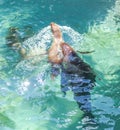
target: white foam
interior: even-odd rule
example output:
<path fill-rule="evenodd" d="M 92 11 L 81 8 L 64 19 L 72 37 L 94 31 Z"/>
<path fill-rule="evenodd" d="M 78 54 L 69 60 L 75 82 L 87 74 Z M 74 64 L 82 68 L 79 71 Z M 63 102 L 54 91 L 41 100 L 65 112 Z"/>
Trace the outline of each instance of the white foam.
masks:
<path fill-rule="evenodd" d="M 50 46 L 51 44 L 52 38 L 52 34 L 50 28 L 50 26 L 48 26 L 39 31 L 39 33 L 28 39 L 23 43 L 23 47 L 26 48 L 27 52 L 27 55 L 32 56 L 41 54 L 46 52 Z M 74 46 L 77 45 L 78 48 L 78 43 L 80 43 L 82 39 L 82 38 L 81 34 L 80 34 L 72 29 L 72 28 L 65 26 L 60 26 L 61 30 L 62 31 L 65 42 Z"/>

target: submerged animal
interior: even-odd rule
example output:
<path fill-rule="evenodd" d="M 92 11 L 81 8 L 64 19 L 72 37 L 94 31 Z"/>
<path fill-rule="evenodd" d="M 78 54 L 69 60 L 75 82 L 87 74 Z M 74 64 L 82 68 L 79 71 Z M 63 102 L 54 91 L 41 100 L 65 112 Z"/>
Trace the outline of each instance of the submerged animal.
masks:
<path fill-rule="evenodd" d="M 23 30 L 19 30 L 21 29 L 15 27 L 11 27 L 8 29 L 8 33 L 6 37 L 6 45 L 14 50 L 18 50 L 18 51 L 22 57 L 23 58 L 27 57 L 26 56 L 26 50 L 22 45 L 23 42 L 34 34 L 34 33 L 31 26 L 25 26 Z"/>
<path fill-rule="evenodd" d="M 61 74 L 61 89 L 64 94 L 66 94 L 66 91 L 71 90 L 73 91 L 75 101 L 76 101 L 80 109 L 86 113 L 89 114 L 91 113 L 90 92 L 91 88 L 95 85 L 95 78 L 96 76 L 91 67 L 80 58 L 72 47 L 64 41 L 62 37 L 62 33 L 60 29 L 60 26 L 55 23 L 51 23 L 51 29 L 53 36 L 53 41 L 51 46 L 48 52 L 48 58 L 52 65 L 51 73 L 52 77 L 56 77 L 59 74 Z"/>

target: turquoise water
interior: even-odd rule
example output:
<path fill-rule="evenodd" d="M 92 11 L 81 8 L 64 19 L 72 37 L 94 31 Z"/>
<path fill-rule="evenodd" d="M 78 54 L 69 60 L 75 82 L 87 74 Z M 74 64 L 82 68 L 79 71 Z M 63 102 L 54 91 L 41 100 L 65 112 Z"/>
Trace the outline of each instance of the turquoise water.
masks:
<path fill-rule="evenodd" d="M 21 0 L 17 1 L 11 0 L 0 0 L 0 73 L 0 130 L 94 130 L 120 130 L 120 86 L 119 88 L 120 80 L 120 43 L 119 45 L 120 37 L 120 0 L 106 0 L 66 0 L 35 0 L 37 1 L 29 0 Z M 53 21 L 61 25 L 61 29 L 65 40 L 68 43 L 77 51 L 89 51 L 94 50 L 94 52 L 85 55 L 78 53 L 78 55 L 92 67 L 96 74 L 96 86 L 91 91 L 91 99 L 92 111 L 96 124 L 87 123 L 87 118 L 83 118 L 83 113 L 79 108 L 73 98 L 73 93 L 69 90 L 64 98 L 60 88 L 60 75 L 56 78 L 53 81 L 50 76 L 50 64 L 47 59 L 47 55 L 41 55 L 50 47 L 52 38 L 49 24 Z M 8 34 L 8 29 L 11 27 L 15 27 L 19 28 L 19 32 L 22 38 L 28 35 L 28 37 L 21 41 L 23 46 L 27 51 L 27 58 L 23 59 L 17 50 L 14 50 L 6 46 L 6 37 Z M 26 28 L 29 26 L 31 29 L 28 33 Z"/>

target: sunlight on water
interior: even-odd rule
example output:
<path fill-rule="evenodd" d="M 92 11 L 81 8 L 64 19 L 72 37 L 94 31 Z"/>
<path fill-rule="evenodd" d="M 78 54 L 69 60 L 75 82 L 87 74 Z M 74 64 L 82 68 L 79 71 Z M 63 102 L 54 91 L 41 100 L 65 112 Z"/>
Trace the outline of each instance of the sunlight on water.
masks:
<path fill-rule="evenodd" d="M 8 15 L 2 15 L 0 25 L 1 29 L 0 34 L 1 41 L 0 42 L 0 82 L 0 129 L 3 130 L 70 130 L 93 130 L 91 129 L 100 130 L 119 130 L 120 126 L 120 102 L 119 100 L 120 90 L 119 86 L 120 82 L 120 43 L 119 45 L 120 37 L 120 1 L 116 1 L 114 8 L 108 10 L 108 14 L 106 15 L 105 19 L 98 24 L 94 23 L 94 25 L 89 27 L 88 32 L 81 34 L 76 31 L 71 27 L 65 26 L 61 26 L 61 31 L 62 29 L 64 39 L 68 43 L 77 51 L 90 51 L 95 50 L 92 53 L 84 55 L 77 53 L 88 63 L 89 63 L 94 70 L 96 74 L 96 86 L 92 89 L 91 94 L 91 98 L 92 110 L 96 120 L 97 124 L 92 124 L 87 117 L 83 119 L 83 113 L 78 107 L 78 106 L 74 100 L 72 92 L 69 91 L 65 97 L 63 95 L 60 89 L 60 76 L 53 80 L 51 80 L 50 73 L 50 64 L 47 59 L 46 51 L 50 47 L 52 40 L 52 36 L 49 25 L 41 29 L 31 37 L 22 42 L 22 47 L 24 47 L 27 51 L 26 59 L 21 58 L 18 51 L 8 48 L 5 44 L 6 31 L 11 25 L 13 19 L 23 13 L 22 9 L 17 12 L 12 12 Z M 21 16 L 21 20 L 18 18 L 16 18 L 14 25 L 19 25 L 22 20 L 32 16 L 27 13 Z M 29 12 L 29 8 L 23 6 L 25 12 Z M 4 0 L 0 0 L 0 5 L 4 4 Z"/>

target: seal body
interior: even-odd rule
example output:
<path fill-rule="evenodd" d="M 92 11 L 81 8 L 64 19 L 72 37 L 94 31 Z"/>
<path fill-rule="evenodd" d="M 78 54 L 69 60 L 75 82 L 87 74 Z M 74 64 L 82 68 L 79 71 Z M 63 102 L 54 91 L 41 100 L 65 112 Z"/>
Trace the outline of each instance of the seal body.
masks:
<path fill-rule="evenodd" d="M 54 63 L 59 64 L 63 61 L 63 54 L 61 46 L 62 43 L 64 42 L 62 38 L 62 34 L 60 30 L 60 28 L 57 24 L 53 23 L 51 23 L 51 29 L 53 36 L 53 41 L 51 46 L 48 52 L 48 58 L 50 62 L 56 64 Z"/>
<path fill-rule="evenodd" d="M 65 42 L 62 38 L 62 33 L 61 33 L 59 25 L 55 24 L 56 23 L 51 23 L 51 30 L 53 34 L 53 42 L 48 52 L 48 56 L 49 60 L 52 64 L 52 71 L 51 71 L 53 76 L 57 76 L 60 73 L 61 75 L 61 90 L 65 95 L 68 90 L 72 90 L 73 92 L 75 101 L 77 102 L 80 109 L 86 113 L 91 113 L 90 92 L 91 88 L 95 85 L 95 78 L 96 76 L 91 67 L 81 59 L 70 45 L 66 43 Z M 60 72 L 59 69 L 60 71 L 61 69 L 61 74 Z"/>
<path fill-rule="evenodd" d="M 49 48 L 48 57 L 50 62 L 53 63 L 60 64 L 63 60 L 63 56 L 62 49 L 59 43 L 53 42 L 53 43 L 50 49 Z"/>

